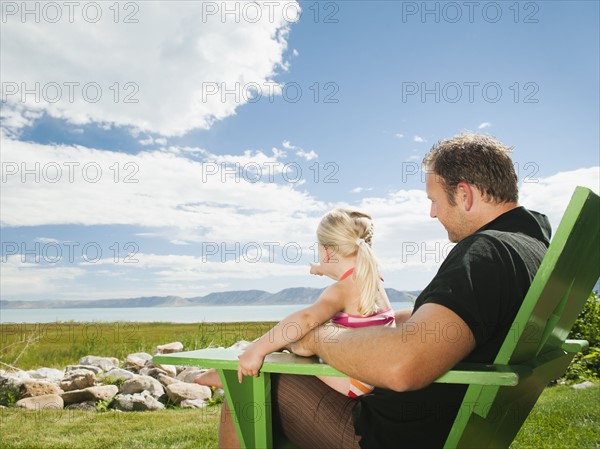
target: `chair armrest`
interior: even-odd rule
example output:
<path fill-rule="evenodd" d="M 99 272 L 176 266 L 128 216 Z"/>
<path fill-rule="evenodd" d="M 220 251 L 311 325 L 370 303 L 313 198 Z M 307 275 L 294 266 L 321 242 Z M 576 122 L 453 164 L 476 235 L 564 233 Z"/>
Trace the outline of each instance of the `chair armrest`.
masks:
<path fill-rule="evenodd" d="M 200 350 L 159 355 L 153 356 L 153 362 L 159 364 L 198 366 L 208 368 L 212 368 L 232 370 L 237 370 L 238 360 L 238 356 L 244 351 L 240 350 L 216 348 L 209 348 Z M 267 372 L 289 374 L 312 375 L 322 375 L 343 377 L 346 375 L 328 365 L 323 363 L 316 357 L 302 357 L 289 353 L 278 352 L 267 355 L 260 371 Z"/>
<path fill-rule="evenodd" d="M 444 374 L 433 382 L 438 383 L 467 384 L 502 386 L 516 386 L 519 382 L 519 378 L 528 375 L 531 371 L 530 367 L 524 366 L 497 365 L 489 364 L 466 363 L 459 363 L 451 370 Z"/>
<path fill-rule="evenodd" d="M 514 367 L 502 365 L 464 363 L 458 365 L 452 370 L 443 375 L 434 382 L 449 383 L 511 386 L 518 384 L 519 376 L 530 372 L 529 368 L 522 366 Z M 238 357 L 243 351 L 239 350 L 210 348 L 201 350 L 153 356 L 153 363 L 162 364 L 197 366 L 230 370 L 237 370 Z M 322 362 L 316 357 L 302 357 L 289 353 L 273 353 L 267 356 L 261 370 L 262 372 L 305 375 L 345 376 L 344 374 L 332 367 Z"/>
<path fill-rule="evenodd" d="M 535 367 L 568 353 L 579 352 L 588 346 L 588 342 L 584 340 L 567 340 L 562 348 L 542 355 L 523 364 L 513 365 L 506 365 L 471 363 L 460 363 L 434 381 L 440 383 L 500 386 L 514 386 L 519 383 L 519 379 L 529 376 Z M 238 356 L 244 351 L 240 350 L 217 348 L 199 350 L 153 356 L 153 362 L 159 364 L 197 366 L 229 370 L 237 370 Z M 265 373 L 275 373 L 305 375 L 320 375 L 342 377 L 346 375 L 322 362 L 316 357 L 302 357 L 289 353 L 276 352 L 268 355 L 261 369 Z"/>
<path fill-rule="evenodd" d="M 567 340 L 562 344 L 562 349 L 568 352 L 575 353 L 581 352 L 589 347 L 589 342 L 586 340 Z"/>

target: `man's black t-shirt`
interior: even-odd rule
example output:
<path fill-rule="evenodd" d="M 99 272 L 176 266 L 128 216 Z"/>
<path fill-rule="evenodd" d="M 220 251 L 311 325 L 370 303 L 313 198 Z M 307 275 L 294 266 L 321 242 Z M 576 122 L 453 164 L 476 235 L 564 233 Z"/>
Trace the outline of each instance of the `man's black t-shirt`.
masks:
<path fill-rule="evenodd" d="M 414 310 L 427 303 L 435 303 L 445 306 L 462 318 L 472 331 L 476 341 L 476 348 L 462 361 L 492 363 L 508 332 L 549 244 L 550 226 L 545 216 L 518 206 L 500 216 L 473 234 L 460 241 L 450 252 L 434 278 L 416 300 Z M 443 446 L 468 386 L 462 385 L 434 383 L 420 390 L 399 393 L 377 387 L 372 394 L 362 396 L 354 410 L 355 432 L 362 436 L 360 444 L 362 448 L 434 448 Z M 444 334 L 443 328 L 439 330 L 442 338 Z"/>

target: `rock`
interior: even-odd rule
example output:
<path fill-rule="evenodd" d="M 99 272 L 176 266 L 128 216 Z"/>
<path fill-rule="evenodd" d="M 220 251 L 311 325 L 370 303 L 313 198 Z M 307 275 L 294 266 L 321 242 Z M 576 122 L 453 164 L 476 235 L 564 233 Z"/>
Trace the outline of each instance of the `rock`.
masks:
<path fill-rule="evenodd" d="M 132 379 L 128 380 L 123 384 L 121 389 L 121 393 L 125 395 L 130 394 L 140 393 L 144 391 L 147 391 L 155 397 L 159 397 L 163 395 L 165 391 L 161 383 L 157 380 L 149 376 L 138 375 L 138 376 Z"/>
<path fill-rule="evenodd" d="M 35 380 L 25 381 L 20 385 L 20 397 L 25 398 L 48 395 L 60 395 L 63 391 L 57 386 L 53 383 L 45 381 Z"/>
<path fill-rule="evenodd" d="M 224 390 L 221 388 L 216 388 L 213 393 L 212 398 L 214 401 L 221 399 L 221 400 L 224 399 L 225 395 Z"/>
<path fill-rule="evenodd" d="M 179 382 L 181 382 L 176 379 L 171 377 L 164 374 L 160 374 L 158 377 L 159 383 L 160 381 L 162 385 L 165 386 L 169 385 L 173 383 Z"/>
<path fill-rule="evenodd" d="M 104 380 L 108 379 L 114 381 L 120 380 L 125 381 L 136 377 L 136 374 L 124 369 L 119 368 L 115 368 L 105 373 L 97 375 L 100 380 Z"/>
<path fill-rule="evenodd" d="M 207 371 L 206 369 L 202 369 L 198 367 L 188 367 L 176 376 L 176 379 L 182 381 L 182 382 L 193 383 L 196 378 L 202 373 Z"/>
<path fill-rule="evenodd" d="M 79 365 L 90 365 L 95 366 L 100 368 L 105 372 L 110 370 L 114 368 L 119 368 L 119 359 L 112 357 L 103 357 L 93 356 L 87 355 L 89 356 L 84 357 L 79 360 Z"/>
<path fill-rule="evenodd" d="M 173 365 L 166 365 L 159 364 L 155 365 L 155 367 L 161 370 L 168 376 L 175 378 L 177 375 L 177 367 Z"/>
<path fill-rule="evenodd" d="M 87 370 L 92 372 L 96 375 L 98 375 L 102 373 L 103 372 L 102 368 L 96 366 L 90 365 L 68 365 L 65 370 L 65 375 L 68 374 L 73 371 L 80 370 Z"/>
<path fill-rule="evenodd" d="M 187 399 L 182 401 L 181 400 L 180 406 L 183 408 L 202 408 L 207 406 L 208 404 L 206 401 L 198 399 L 194 400 Z"/>
<path fill-rule="evenodd" d="M 68 391 L 64 392 L 61 396 L 65 404 L 69 404 L 80 403 L 88 401 L 91 401 L 90 395 L 88 393 L 84 388 L 80 390 L 76 390 Z"/>
<path fill-rule="evenodd" d="M 211 390 L 209 387 L 182 382 L 176 382 L 165 387 L 168 396 L 171 401 L 177 404 L 186 399 L 193 400 L 198 400 L 196 399 L 205 400 L 211 398 L 212 394 Z"/>
<path fill-rule="evenodd" d="M 106 401 L 112 399 L 118 392 L 118 388 L 113 385 L 104 385 L 102 386 L 98 386 L 86 388 L 81 390 L 69 391 L 62 394 L 61 396 L 65 404 L 79 403 L 89 401 Z"/>
<path fill-rule="evenodd" d="M 48 395 L 26 398 L 22 399 L 16 402 L 16 407 L 23 408 L 29 410 L 36 410 L 61 409 L 65 406 L 63 400 L 60 395 L 53 394 Z"/>
<path fill-rule="evenodd" d="M 166 374 L 167 373 L 163 370 L 155 367 L 145 367 L 138 372 L 140 373 L 138 374 L 152 377 L 158 380 L 158 376 L 162 374 Z"/>
<path fill-rule="evenodd" d="M 173 342 L 171 343 L 157 346 L 154 351 L 154 355 L 161 354 L 166 354 L 179 352 L 183 351 L 183 344 L 180 342 Z"/>
<path fill-rule="evenodd" d="M 86 402 L 71 404 L 69 405 L 65 408 L 72 410 L 82 411 L 89 412 L 96 411 L 99 409 L 98 408 L 95 401 L 84 401 Z"/>
<path fill-rule="evenodd" d="M 147 391 L 141 393 L 131 394 L 120 394 L 115 397 L 116 404 L 119 409 L 127 411 L 146 411 L 161 410 L 166 407 Z"/>
<path fill-rule="evenodd" d="M 582 389 L 586 389 L 595 386 L 595 384 L 589 381 L 585 381 L 585 382 L 577 384 L 571 386 L 571 389 L 575 389 L 577 390 Z"/>
<path fill-rule="evenodd" d="M 144 367 L 149 360 L 150 362 L 153 356 L 147 353 L 141 352 L 139 353 L 134 353 L 127 356 L 125 361 L 125 365 L 127 369 L 132 369 L 138 371 Z"/>
<path fill-rule="evenodd" d="M 93 372 L 86 369 L 80 369 L 78 370 L 70 371 L 68 375 L 63 378 L 60 382 L 60 386 L 65 392 L 69 391 L 80 390 L 96 385 L 97 381 L 96 376 Z"/>
<path fill-rule="evenodd" d="M 60 380 L 64 375 L 64 371 L 52 368 L 42 368 L 35 370 L 31 370 L 27 372 L 31 378 L 35 379 L 46 380 L 52 382 L 56 382 Z"/>
<path fill-rule="evenodd" d="M 28 373 L 24 371 L 20 371 L 12 372 L 4 371 L 0 377 L 0 380 L 5 379 L 15 386 L 20 386 L 23 382 L 28 381 L 34 380 Z"/>
<path fill-rule="evenodd" d="M 118 392 L 118 387 L 114 385 L 103 385 L 99 386 L 96 386 L 85 389 L 91 396 L 95 401 L 107 401 L 113 398 Z"/>

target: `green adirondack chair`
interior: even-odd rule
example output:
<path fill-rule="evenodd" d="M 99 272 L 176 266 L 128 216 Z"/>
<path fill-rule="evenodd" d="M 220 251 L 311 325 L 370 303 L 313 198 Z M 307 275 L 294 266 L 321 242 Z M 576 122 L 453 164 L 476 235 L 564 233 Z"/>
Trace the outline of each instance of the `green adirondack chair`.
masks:
<path fill-rule="evenodd" d="M 511 328 L 493 364 L 489 365 L 461 363 L 435 381 L 442 383 L 457 383 L 469 385 L 444 448 L 508 448 L 546 385 L 563 374 L 576 353 L 588 347 L 587 341 L 565 340 L 600 274 L 600 198 L 588 189 L 577 187 L 547 252 Z M 267 357 L 258 378 L 245 377 L 241 385 L 237 379 L 237 357 L 242 351 L 222 349 L 207 349 L 166 355 L 154 356 L 154 362 L 160 364 L 189 365 L 218 368 L 242 447 L 251 448 L 291 447 L 290 443 L 273 436 L 271 426 L 270 373 L 344 376 L 340 372 L 314 358 L 305 358 L 286 353 L 274 353 Z"/>

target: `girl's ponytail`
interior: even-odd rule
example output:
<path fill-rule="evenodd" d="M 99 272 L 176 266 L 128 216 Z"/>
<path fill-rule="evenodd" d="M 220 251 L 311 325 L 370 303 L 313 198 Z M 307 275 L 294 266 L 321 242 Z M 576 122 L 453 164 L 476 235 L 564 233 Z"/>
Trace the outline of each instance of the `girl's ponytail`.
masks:
<path fill-rule="evenodd" d="M 361 294 L 358 309 L 359 313 L 364 316 L 370 315 L 378 312 L 377 307 L 377 299 L 379 294 L 380 280 L 377 261 L 371 247 L 370 243 L 359 237 L 356 242 L 358 247 L 354 274 L 356 282 L 359 286 Z"/>
<path fill-rule="evenodd" d="M 381 285 L 377 261 L 371 247 L 373 234 L 373 226 L 371 218 L 368 214 L 353 209 L 337 208 L 325 215 L 317 228 L 317 236 L 320 244 L 333 249 L 334 253 L 338 253 L 344 256 L 351 256 L 356 254 L 356 260 L 354 272 L 354 277 L 359 286 L 361 295 L 358 309 L 360 314 L 364 316 L 378 312 L 377 307 L 377 302 L 380 292 Z"/>

